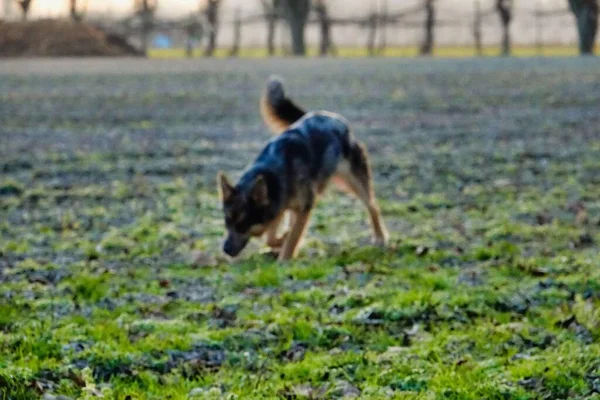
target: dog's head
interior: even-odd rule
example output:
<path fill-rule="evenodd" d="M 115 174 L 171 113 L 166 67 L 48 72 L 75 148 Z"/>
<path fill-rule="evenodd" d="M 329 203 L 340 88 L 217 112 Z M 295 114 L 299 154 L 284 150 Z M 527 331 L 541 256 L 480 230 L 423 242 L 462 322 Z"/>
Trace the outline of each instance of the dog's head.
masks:
<path fill-rule="evenodd" d="M 223 245 L 223 251 L 228 255 L 234 257 L 240 254 L 251 238 L 263 235 L 267 228 L 271 218 L 272 205 L 270 199 L 266 179 L 262 174 L 247 182 L 240 182 L 234 187 L 221 171 L 218 175 L 218 187 L 223 206 L 227 236 Z"/>

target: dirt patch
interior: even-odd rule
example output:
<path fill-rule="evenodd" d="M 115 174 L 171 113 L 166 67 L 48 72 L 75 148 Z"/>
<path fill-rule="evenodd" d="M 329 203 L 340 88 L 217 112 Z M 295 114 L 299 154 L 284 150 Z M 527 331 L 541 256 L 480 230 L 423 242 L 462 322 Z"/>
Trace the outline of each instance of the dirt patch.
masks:
<path fill-rule="evenodd" d="M 142 56 L 141 52 L 132 46 L 123 38 L 113 34 L 109 34 L 89 24 L 60 20 L 38 20 L 26 22 L 0 22 L 0 57 L 70 57 L 93 56 Z"/>

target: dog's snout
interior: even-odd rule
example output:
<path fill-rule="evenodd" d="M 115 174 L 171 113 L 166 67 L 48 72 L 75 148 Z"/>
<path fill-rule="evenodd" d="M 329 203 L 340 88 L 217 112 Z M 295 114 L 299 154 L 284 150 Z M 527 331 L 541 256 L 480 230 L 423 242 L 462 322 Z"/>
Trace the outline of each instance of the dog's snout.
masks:
<path fill-rule="evenodd" d="M 223 249 L 224 253 L 231 257 L 237 257 L 246 246 L 250 238 L 246 236 L 237 235 L 230 232 L 228 236 L 223 245 Z"/>
<path fill-rule="evenodd" d="M 229 256 L 233 257 L 237 255 L 235 251 L 235 249 L 230 240 L 226 240 L 223 244 L 223 252 Z"/>

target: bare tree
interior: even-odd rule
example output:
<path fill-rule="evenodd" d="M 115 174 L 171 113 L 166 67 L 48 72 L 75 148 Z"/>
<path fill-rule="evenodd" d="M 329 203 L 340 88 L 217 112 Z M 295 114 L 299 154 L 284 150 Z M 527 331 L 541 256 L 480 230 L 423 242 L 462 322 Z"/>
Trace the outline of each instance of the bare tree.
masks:
<path fill-rule="evenodd" d="M 504 56 L 509 56 L 511 53 L 511 43 L 510 28 L 510 24 L 512 20 L 513 8 L 513 0 L 496 0 L 496 8 L 499 14 L 500 19 L 502 26 L 503 32 L 502 49 L 501 54 Z"/>
<path fill-rule="evenodd" d="M 135 14 L 140 18 L 140 39 L 143 53 L 147 54 L 149 43 L 150 35 L 154 27 L 154 16 L 158 6 L 158 0 L 135 0 L 134 4 Z"/>
<path fill-rule="evenodd" d="M 186 57 L 191 58 L 193 57 L 194 43 L 196 40 L 200 41 L 202 37 L 204 32 L 202 23 L 198 20 L 198 16 L 195 14 L 191 14 L 185 26 L 186 40 Z"/>
<path fill-rule="evenodd" d="M 70 14 L 71 19 L 76 22 L 79 22 L 83 20 L 84 12 L 82 12 L 78 11 L 78 0 L 69 0 Z"/>
<path fill-rule="evenodd" d="M 33 1 L 34 0 L 17 0 L 17 2 L 21 9 L 22 13 L 22 20 L 25 21 L 27 20 L 28 14 L 30 10 L 31 5 Z"/>
<path fill-rule="evenodd" d="M 219 7 L 222 0 L 208 0 L 206 7 L 204 11 L 205 13 L 206 19 L 209 25 L 209 29 L 208 42 L 204 54 L 207 57 L 212 57 L 216 48 L 217 37 L 219 25 Z"/>
<path fill-rule="evenodd" d="M 389 21 L 388 0 L 382 0 L 381 8 L 380 13 L 380 35 L 379 41 L 378 52 L 380 55 L 384 55 L 387 45 L 387 25 Z"/>
<path fill-rule="evenodd" d="M 473 31 L 475 46 L 476 55 L 480 56 L 483 54 L 482 39 L 482 18 L 481 5 L 479 0 L 475 0 L 475 14 L 473 26 Z"/>
<path fill-rule="evenodd" d="M 433 51 L 434 41 L 435 15 L 435 0 L 425 0 L 425 9 L 426 13 L 425 24 L 425 37 L 420 50 L 420 55 L 431 55 Z"/>
<path fill-rule="evenodd" d="M 261 0 L 265 16 L 267 27 L 267 47 L 269 56 L 273 56 L 275 53 L 275 35 L 277 23 L 280 17 L 281 9 L 281 0 Z"/>
<path fill-rule="evenodd" d="M 233 44 L 229 54 L 230 57 L 237 57 L 239 54 L 241 38 L 242 21 L 241 20 L 241 11 L 238 7 L 235 12 L 234 27 L 234 33 Z"/>
<path fill-rule="evenodd" d="M 367 16 L 366 24 L 368 28 L 367 43 L 367 52 L 369 56 L 375 56 L 375 44 L 377 35 L 378 21 L 378 14 L 374 11 Z"/>
<path fill-rule="evenodd" d="M 595 40 L 598 28 L 599 6 L 598 0 L 568 0 L 571 9 L 576 19 L 577 26 L 579 37 L 579 50 L 582 55 L 588 55 L 593 54 Z"/>
<path fill-rule="evenodd" d="M 289 24 L 292 41 L 292 50 L 294 55 L 299 56 L 303 56 L 306 54 L 305 35 L 305 29 L 307 22 L 311 4 L 311 0 L 281 0 L 281 3 L 283 14 Z"/>
<path fill-rule="evenodd" d="M 331 35 L 331 21 L 329 15 L 328 5 L 326 0 L 316 0 L 314 5 L 314 9 L 317 16 L 318 22 L 320 27 L 321 39 L 319 53 L 322 56 L 326 56 L 331 53 L 333 49 Z"/>

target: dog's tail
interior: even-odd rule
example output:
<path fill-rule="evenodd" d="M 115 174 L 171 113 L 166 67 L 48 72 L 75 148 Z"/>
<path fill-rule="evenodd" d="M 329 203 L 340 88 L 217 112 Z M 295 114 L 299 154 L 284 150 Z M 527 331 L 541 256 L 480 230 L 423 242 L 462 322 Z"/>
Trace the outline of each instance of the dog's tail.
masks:
<path fill-rule="evenodd" d="M 269 128 L 274 134 L 281 134 L 291 125 L 305 115 L 306 111 L 297 105 L 287 97 L 282 80 L 275 76 L 271 76 L 267 82 L 260 104 L 260 109 L 263 120 Z"/>

